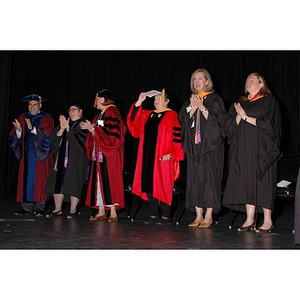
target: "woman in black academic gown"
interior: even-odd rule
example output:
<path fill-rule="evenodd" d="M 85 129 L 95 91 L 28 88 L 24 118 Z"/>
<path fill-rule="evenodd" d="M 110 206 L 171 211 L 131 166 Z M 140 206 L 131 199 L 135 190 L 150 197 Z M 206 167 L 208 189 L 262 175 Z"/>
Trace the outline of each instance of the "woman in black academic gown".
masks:
<path fill-rule="evenodd" d="M 62 206 L 65 196 L 70 197 L 70 211 L 68 214 L 67 218 L 71 218 L 77 215 L 77 206 L 80 200 L 82 189 L 86 178 L 88 163 L 88 159 L 85 148 L 85 142 L 88 131 L 86 130 L 82 130 L 79 125 L 83 120 L 82 106 L 76 102 L 72 102 L 69 108 L 69 116 L 68 120 L 64 115 L 59 115 L 59 120 L 60 124 L 55 128 L 50 137 L 51 139 L 51 150 L 54 155 L 54 161 L 50 172 L 45 190 L 46 193 L 54 197 L 55 207 L 51 214 L 46 215 L 46 217 L 63 216 Z"/>
<path fill-rule="evenodd" d="M 224 129 L 224 120 L 226 113 L 222 98 L 213 90 L 213 83 L 210 75 L 208 71 L 204 69 L 197 69 L 191 76 L 190 86 L 192 94 L 189 100 L 184 103 L 179 113 L 179 119 L 181 123 L 181 133 L 182 147 L 186 154 L 187 158 L 186 201 L 186 208 L 195 211 L 196 215 L 195 219 L 189 224 L 189 227 L 210 228 L 213 222 L 212 214 L 218 212 L 221 208 L 221 199 L 222 181 L 224 158 L 224 140 L 225 136 Z"/>
<path fill-rule="evenodd" d="M 232 105 L 225 120 L 225 131 L 230 146 L 228 157 L 228 162 L 229 172 L 223 200 L 223 205 L 235 210 L 246 212 L 247 217 L 245 222 L 237 229 L 239 232 L 253 230 L 255 229 L 257 233 L 269 233 L 274 229 L 274 225 L 272 221 L 272 212 L 276 195 L 277 165 L 277 161 L 281 155 L 280 147 L 281 125 L 280 112 L 278 103 L 274 96 L 270 93 L 265 80 L 262 76 L 256 73 L 251 73 L 247 78 L 245 85 L 245 96 Z M 255 215 L 256 210 L 264 213 L 264 221 L 260 227 L 256 229 Z"/>

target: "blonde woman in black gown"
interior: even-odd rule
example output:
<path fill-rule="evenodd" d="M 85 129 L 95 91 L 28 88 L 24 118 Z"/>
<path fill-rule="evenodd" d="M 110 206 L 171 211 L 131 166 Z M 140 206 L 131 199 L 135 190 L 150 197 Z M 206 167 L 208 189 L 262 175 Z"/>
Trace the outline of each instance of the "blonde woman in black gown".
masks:
<path fill-rule="evenodd" d="M 189 100 L 184 103 L 179 113 L 179 118 L 182 127 L 181 131 L 182 149 L 186 152 L 187 162 L 186 199 L 186 208 L 195 212 L 195 218 L 188 226 L 204 229 L 211 227 L 213 220 L 212 213 L 217 213 L 221 208 L 221 196 L 224 156 L 224 140 L 225 136 L 224 129 L 224 120 L 226 113 L 222 98 L 213 90 L 213 83 L 209 72 L 205 69 L 197 69 L 191 76 L 190 86 L 192 94 Z"/>
<path fill-rule="evenodd" d="M 274 225 L 272 221 L 272 212 L 276 195 L 277 161 L 280 157 L 281 153 L 280 148 L 281 124 L 280 114 L 278 102 L 268 89 L 265 79 L 257 73 L 251 73 L 247 78 L 245 85 L 245 94 L 242 98 L 232 105 L 225 120 L 225 132 L 227 136 L 229 145 L 228 164 L 229 170 L 227 183 L 223 200 L 223 205 L 235 210 L 246 212 L 247 216 L 245 222 L 237 230 L 241 232 L 255 229 L 257 233 L 269 233 L 274 229 Z M 264 213 L 264 220 L 260 227 L 256 229 L 255 213 L 256 211 Z"/>

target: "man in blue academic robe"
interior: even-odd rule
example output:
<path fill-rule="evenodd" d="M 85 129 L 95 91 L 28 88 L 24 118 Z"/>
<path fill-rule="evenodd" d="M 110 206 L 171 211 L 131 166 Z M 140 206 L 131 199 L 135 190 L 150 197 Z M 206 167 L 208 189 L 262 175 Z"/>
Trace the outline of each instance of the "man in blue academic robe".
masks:
<path fill-rule="evenodd" d="M 21 203 L 22 210 L 14 212 L 16 215 L 35 214 L 38 216 L 44 215 L 46 202 L 50 197 L 44 193 L 44 190 L 51 166 L 53 158 L 50 152 L 50 135 L 53 130 L 54 123 L 51 115 L 40 110 L 45 99 L 37 95 L 33 94 L 21 99 L 28 104 L 28 112 L 21 115 L 13 122 L 14 127 L 12 129 L 9 136 L 9 144 L 20 164 L 18 176 L 18 183 L 16 200 Z"/>

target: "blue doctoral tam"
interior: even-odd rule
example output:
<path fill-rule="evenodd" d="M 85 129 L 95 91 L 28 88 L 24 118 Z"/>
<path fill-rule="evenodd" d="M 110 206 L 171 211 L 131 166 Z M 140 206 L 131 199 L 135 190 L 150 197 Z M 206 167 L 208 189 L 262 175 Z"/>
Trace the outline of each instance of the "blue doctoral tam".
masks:
<path fill-rule="evenodd" d="M 47 99 L 45 99 L 45 98 L 35 94 L 30 94 L 32 95 L 29 95 L 23 98 L 22 99 L 23 102 L 35 101 L 39 101 L 41 103 L 47 101 Z"/>

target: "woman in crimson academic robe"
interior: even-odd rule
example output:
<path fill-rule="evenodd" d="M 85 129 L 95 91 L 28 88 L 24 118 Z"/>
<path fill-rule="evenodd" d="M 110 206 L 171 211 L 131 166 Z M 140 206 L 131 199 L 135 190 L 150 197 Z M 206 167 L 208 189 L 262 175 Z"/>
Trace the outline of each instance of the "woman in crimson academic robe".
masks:
<path fill-rule="evenodd" d="M 256 73 L 251 73 L 247 78 L 245 85 L 245 94 L 242 98 L 232 105 L 226 118 L 225 125 L 225 131 L 230 145 L 228 162 L 229 172 L 223 201 L 223 205 L 236 210 L 246 212 L 247 217 L 242 226 L 237 229 L 239 232 L 253 230 L 256 228 L 255 216 L 255 211 L 263 212 L 264 216 L 264 220 L 262 224 L 256 231 L 258 233 L 269 233 L 274 229 L 274 225 L 272 221 L 272 212 L 276 195 L 277 162 L 281 155 L 280 147 L 281 125 L 280 112 L 278 102 L 268 89 L 265 79 L 260 75 Z"/>
<path fill-rule="evenodd" d="M 86 146 L 87 154 L 91 162 L 91 167 L 86 200 L 86 206 L 94 209 L 98 209 L 98 213 L 90 218 L 91 221 L 99 221 L 106 220 L 106 210 L 110 210 L 109 222 L 114 222 L 118 221 L 117 210 L 124 208 L 124 191 L 123 176 L 124 154 L 124 147 L 126 127 L 123 121 L 120 113 L 115 105 L 114 97 L 112 93 L 105 89 L 96 94 L 94 105 L 100 112 L 95 117 L 92 123 L 88 121 L 80 123 L 81 128 L 89 130 L 86 141 Z"/>
<path fill-rule="evenodd" d="M 179 113 L 179 117 L 182 127 L 181 134 L 183 149 L 187 156 L 186 202 L 186 208 L 196 212 L 196 218 L 189 224 L 189 227 L 210 228 L 213 222 L 212 214 L 218 212 L 221 208 L 221 197 L 224 159 L 224 141 L 225 137 L 224 128 L 224 120 L 226 113 L 223 101 L 219 95 L 214 92 L 212 79 L 209 73 L 206 69 L 198 69 L 191 75 L 190 86 L 192 94 L 189 100 L 184 103 Z"/>
<path fill-rule="evenodd" d="M 172 200 L 174 182 L 175 180 L 175 174 L 179 169 L 179 161 L 184 159 L 184 153 L 181 148 L 180 131 L 180 126 L 176 112 L 168 108 L 169 99 L 165 94 L 163 89 L 163 93 L 154 91 L 155 97 L 154 104 L 155 110 L 143 110 L 142 104 L 147 98 L 148 93 L 141 93 L 137 101 L 131 107 L 127 117 L 127 122 L 128 128 L 134 138 L 139 138 L 138 153 L 132 191 L 136 195 L 149 202 L 149 221 L 157 221 L 170 222 L 170 208 Z"/>

